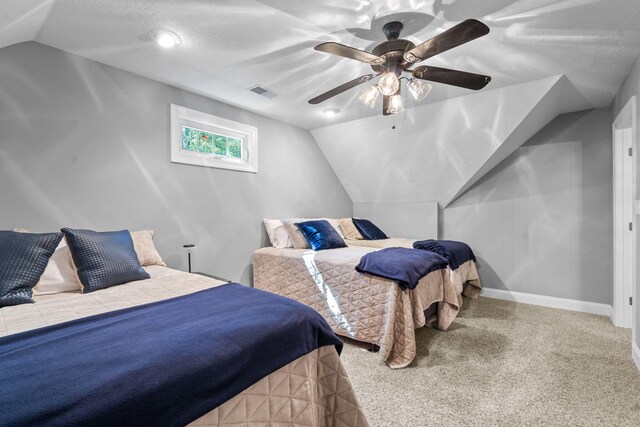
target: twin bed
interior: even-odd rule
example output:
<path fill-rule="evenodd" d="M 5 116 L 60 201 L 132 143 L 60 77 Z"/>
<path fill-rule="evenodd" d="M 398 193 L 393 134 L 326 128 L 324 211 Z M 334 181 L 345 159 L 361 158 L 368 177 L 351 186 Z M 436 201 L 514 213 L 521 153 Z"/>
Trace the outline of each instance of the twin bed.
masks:
<path fill-rule="evenodd" d="M 380 355 L 390 368 L 402 368 L 410 364 L 416 356 L 415 329 L 428 324 L 445 331 L 456 317 L 462 305 L 462 295 L 475 298 L 479 295 L 481 286 L 474 260 L 469 260 L 453 270 L 449 267 L 431 272 L 421 279 L 415 289 L 402 289 L 392 280 L 357 272 L 355 268 L 364 255 L 388 247 L 412 247 L 413 240 L 393 238 L 382 240 L 345 240 L 348 247 L 314 252 L 307 249 L 265 247 L 253 252 L 254 287 L 292 298 L 313 308 L 321 314 L 337 334 L 359 341 L 379 346 Z"/>

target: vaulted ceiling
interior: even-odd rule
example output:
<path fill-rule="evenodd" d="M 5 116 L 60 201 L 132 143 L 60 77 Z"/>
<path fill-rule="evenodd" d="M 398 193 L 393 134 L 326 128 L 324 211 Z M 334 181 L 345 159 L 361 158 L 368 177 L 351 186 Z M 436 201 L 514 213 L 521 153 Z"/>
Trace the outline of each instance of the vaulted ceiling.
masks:
<path fill-rule="evenodd" d="M 491 29 L 490 34 L 424 62 L 433 65 L 491 75 L 493 79 L 486 91 L 564 75 L 583 97 L 585 107 L 608 105 L 640 51 L 640 2 L 636 0 L 363 0 L 226 0 L 3 0 L 0 16 L 0 47 L 33 40 L 138 74 L 199 93 L 308 129 L 381 114 L 362 105 L 356 98 L 364 88 L 354 89 L 317 106 L 308 105 L 308 99 L 343 82 L 369 72 L 370 68 L 365 64 L 316 52 L 311 47 L 323 41 L 334 41 L 369 50 L 384 39 L 381 30 L 383 23 L 394 19 L 403 21 L 407 30 L 401 35 L 415 42 L 423 41 L 467 18 L 482 19 Z M 146 35 L 152 29 L 169 29 L 181 37 L 182 45 L 171 50 L 162 50 Z M 467 90 L 435 84 L 432 92 L 422 104 L 434 103 L 470 94 Z M 277 98 L 267 99 L 246 90 L 256 84 L 263 85 L 278 94 Z M 322 112 L 328 108 L 339 108 L 341 113 L 329 119 Z"/>
<path fill-rule="evenodd" d="M 35 41 L 309 129 L 354 202 L 397 202 L 436 201 L 446 206 L 560 113 L 608 106 L 640 53 L 640 0 L 260 0 L 3 0 L 0 12 L 0 48 L 23 41 Z M 306 100 L 372 70 L 366 64 L 317 52 L 312 47 L 324 41 L 335 41 L 369 51 L 384 39 L 381 26 L 394 19 L 405 23 L 401 36 L 418 44 L 468 18 L 477 18 L 491 27 L 490 34 L 422 62 L 431 65 L 491 75 L 491 83 L 479 92 L 434 83 L 432 92 L 419 104 L 404 96 L 406 112 L 383 118 L 379 106 L 372 111 L 357 99 L 369 84 L 346 92 L 318 105 L 309 105 Z M 168 51 L 157 46 L 147 33 L 157 28 L 177 32 L 183 44 Z M 259 83 L 279 96 L 269 99 L 246 90 Z M 327 117 L 322 111 L 332 108 L 341 110 L 335 117 Z"/>
<path fill-rule="evenodd" d="M 463 97 L 416 107 L 396 116 L 372 117 L 311 130 L 313 135 L 354 203 L 393 203 L 433 201 L 444 207 L 556 117 L 560 114 L 582 109 L 584 98 L 564 75 L 476 93 Z"/>

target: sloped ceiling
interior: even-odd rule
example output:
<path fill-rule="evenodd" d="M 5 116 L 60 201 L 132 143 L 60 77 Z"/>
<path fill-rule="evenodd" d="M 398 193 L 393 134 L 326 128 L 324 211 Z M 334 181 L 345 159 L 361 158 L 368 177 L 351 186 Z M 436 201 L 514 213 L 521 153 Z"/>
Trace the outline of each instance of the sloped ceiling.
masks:
<path fill-rule="evenodd" d="M 479 18 L 492 29 L 489 35 L 430 59 L 427 64 L 487 74 L 493 77 L 489 90 L 564 75 L 592 107 L 608 106 L 640 51 L 640 0 L 630 0 L 295 0 L 2 0 L 0 15 L 0 47 L 32 40 L 163 82 L 183 88 L 308 129 L 371 116 L 379 116 L 379 109 L 370 110 L 356 99 L 364 88 L 354 89 L 318 106 L 308 105 L 307 99 L 371 70 L 368 65 L 315 52 L 312 46 L 325 41 L 336 41 L 367 50 L 382 40 L 381 26 L 388 20 L 401 19 L 407 28 L 403 35 L 414 42 L 423 41 L 467 18 Z M 147 32 L 157 28 L 172 30 L 182 38 L 182 45 L 171 50 L 163 50 L 150 41 Z M 423 103 L 434 103 L 469 94 L 467 90 L 435 84 L 432 92 Z M 279 94 L 278 98 L 266 99 L 245 90 L 256 84 L 264 85 Z M 321 111 L 333 107 L 341 110 L 337 117 L 327 118 Z"/>
<path fill-rule="evenodd" d="M 322 1 L 256 0 L 3 0 L 0 16 L 0 47 L 32 40 L 309 129 L 355 203 L 372 202 L 438 201 L 444 207 L 560 113 L 608 106 L 640 52 L 640 0 L 326 0 Z M 429 96 L 419 104 L 404 96 L 406 112 L 390 117 L 381 117 L 379 108 L 371 110 L 356 99 L 366 86 L 348 91 L 317 106 L 309 105 L 306 100 L 337 85 L 371 71 L 368 65 L 313 51 L 313 45 L 330 40 L 369 50 L 384 39 L 381 28 L 387 21 L 400 20 L 406 25 L 402 36 L 417 44 L 468 18 L 480 19 L 492 29 L 489 35 L 429 59 L 425 64 L 486 74 L 494 80 L 480 93 L 435 83 Z M 168 29 L 180 35 L 183 44 L 171 50 L 160 49 L 147 34 L 152 29 Z M 279 96 L 269 100 L 246 90 L 258 83 L 276 92 Z M 330 119 L 322 112 L 337 107 L 341 113 Z"/>
<path fill-rule="evenodd" d="M 408 109 L 404 114 L 384 117 L 372 117 L 316 129 L 311 132 L 354 203 L 438 201 L 444 207 L 483 175 L 516 149 L 559 114 L 582 109 L 588 102 L 564 75 L 478 93 L 441 102 Z"/>

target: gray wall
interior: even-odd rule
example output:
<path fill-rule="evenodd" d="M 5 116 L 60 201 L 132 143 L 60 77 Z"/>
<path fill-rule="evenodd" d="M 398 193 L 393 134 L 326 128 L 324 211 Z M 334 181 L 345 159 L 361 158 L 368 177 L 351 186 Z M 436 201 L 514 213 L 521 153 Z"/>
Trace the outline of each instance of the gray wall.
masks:
<path fill-rule="evenodd" d="M 352 215 L 352 203 L 309 132 L 277 121 L 33 42 L 3 48 L 0 54 L 0 229 L 22 227 L 35 231 L 50 231 L 65 226 L 102 230 L 150 228 L 156 230 L 156 245 L 170 267 L 186 269 L 186 256 L 181 248 L 183 243 L 195 243 L 194 269 L 245 283 L 251 280 L 250 254 L 268 241 L 260 220 L 264 217 L 340 217 Z M 259 133 L 259 174 L 254 174 L 170 163 L 170 102 L 256 126 Z"/>
<path fill-rule="evenodd" d="M 466 241 L 471 245 L 479 260 L 479 270 L 483 285 L 487 287 L 608 304 L 612 304 L 612 166 L 611 115 L 609 109 L 598 109 L 559 116 L 472 187 L 444 211 L 441 232 L 444 238 Z"/>
<path fill-rule="evenodd" d="M 354 216 L 369 219 L 386 233 L 389 237 L 402 237 L 412 239 L 434 239 L 438 237 L 438 216 L 439 208 L 437 202 L 410 202 L 386 203 L 378 202 L 376 203 L 354 203 L 353 208 L 354 212 Z"/>
<path fill-rule="evenodd" d="M 636 132 L 635 141 L 636 145 L 635 149 L 637 154 L 640 141 L 640 56 L 635 64 L 616 95 L 611 107 L 612 119 L 615 119 L 632 96 L 636 96 Z M 638 301 L 640 298 L 640 280 L 638 280 L 640 272 L 636 271 L 636 286 L 634 294 L 634 312 L 636 312 L 634 333 L 636 343 L 640 343 L 640 315 L 638 315 Z M 640 156 L 636 155 L 636 199 L 640 201 Z M 640 245 L 637 245 L 636 256 L 636 270 L 638 270 L 637 266 L 640 265 Z M 636 227 L 636 241 L 640 243 L 640 227 Z M 638 224 L 637 217 L 636 218 L 636 226 Z"/>

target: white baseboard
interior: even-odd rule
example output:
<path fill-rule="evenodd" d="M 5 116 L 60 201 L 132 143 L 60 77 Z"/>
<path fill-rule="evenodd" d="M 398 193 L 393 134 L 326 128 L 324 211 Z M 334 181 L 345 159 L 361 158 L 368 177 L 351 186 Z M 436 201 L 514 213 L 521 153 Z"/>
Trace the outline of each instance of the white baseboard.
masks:
<path fill-rule="evenodd" d="M 639 348 L 637 343 L 632 343 L 632 356 L 635 363 L 638 369 L 640 370 L 640 348 Z"/>
<path fill-rule="evenodd" d="M 567 310 L 603 315 L 611 317 L 612 311 L 612 306 L 605 304 L 547 296 L 518 292 L 489 288 L 482 288 L 481 296 L 489 298 L 542 306 Z"/>

